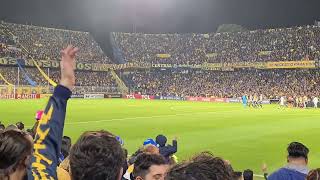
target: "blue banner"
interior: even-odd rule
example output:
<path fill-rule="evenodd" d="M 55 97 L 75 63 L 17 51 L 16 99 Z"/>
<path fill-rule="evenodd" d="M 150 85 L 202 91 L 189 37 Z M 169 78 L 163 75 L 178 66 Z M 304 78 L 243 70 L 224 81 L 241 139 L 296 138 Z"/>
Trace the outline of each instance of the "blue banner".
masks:
<path fill-rule="evenodd" d="M 17 59 L 17 64 L 25 79 L 31 86 L 37 86 L 37 83 L 30 78 L 28 74 L 24 69 L 23 67 L 25 66 L 25 61 L 22 59 Z"/>

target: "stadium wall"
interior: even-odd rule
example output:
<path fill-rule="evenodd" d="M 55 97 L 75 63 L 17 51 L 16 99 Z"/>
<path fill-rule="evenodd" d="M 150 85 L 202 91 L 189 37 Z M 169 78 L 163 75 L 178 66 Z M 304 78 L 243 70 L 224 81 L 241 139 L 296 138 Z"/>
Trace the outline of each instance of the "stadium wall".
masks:
<path fill-rule="evenodd" d="M 129 94 L 124 96 L 123 97 L 123 98 L 128 99 L 134 99 L 143 100 L 141 99 L 148 100 L 169 100 L 184 101 L 203 102 L 208 102 L 225 103 L 241 103 L 241 99 L 239 98 L 221 98 L 203 97 L 197 97 L 189 96 L 185 97 L 177 96 L 157 96 L 149 95 L 133 94 Z M 270 100 L 265 100 L 261 102 L 263 103 L 261 104 L 270 104 Z"/>

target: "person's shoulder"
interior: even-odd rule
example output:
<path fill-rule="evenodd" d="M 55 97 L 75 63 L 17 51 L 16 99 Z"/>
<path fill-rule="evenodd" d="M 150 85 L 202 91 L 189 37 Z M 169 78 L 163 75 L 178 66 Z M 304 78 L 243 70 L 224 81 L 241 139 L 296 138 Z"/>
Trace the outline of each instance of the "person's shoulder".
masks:
<path fill-rule="evenodd" d="M 285 179 L 300 180 L 304 180 L 304 179 L 306 175 L 296 171 L 285 168 L 281 168 L 279 169 L 268 176 L 268 180 L 281 180 Z"/>
<path fill-rule="evenodd" d="M 288 169 L 282 168 L 281 168 L 277 170 L 268 176 L 268 180 L 275 180 L 280 179 L 286 175 L 287 174 L 286 170 Z"/>

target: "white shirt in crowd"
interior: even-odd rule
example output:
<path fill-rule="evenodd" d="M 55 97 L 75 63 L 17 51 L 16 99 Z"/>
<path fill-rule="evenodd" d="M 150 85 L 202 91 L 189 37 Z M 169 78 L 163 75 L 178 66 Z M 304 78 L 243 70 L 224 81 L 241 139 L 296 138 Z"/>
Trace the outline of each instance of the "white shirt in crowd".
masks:
<path fill-rule="evenodd" d="M 285 102 L 285 98 L 282 96 L 281 95 L 280 101 L 280 105 L 283 106 L 284 106 Z"/>
<path fill-rule="evenodd" d="M 315 109 L 316 108 L 318 107 L 318 103 L 319 101 L 318 97 L 314 97 L 313 101 Z"/>

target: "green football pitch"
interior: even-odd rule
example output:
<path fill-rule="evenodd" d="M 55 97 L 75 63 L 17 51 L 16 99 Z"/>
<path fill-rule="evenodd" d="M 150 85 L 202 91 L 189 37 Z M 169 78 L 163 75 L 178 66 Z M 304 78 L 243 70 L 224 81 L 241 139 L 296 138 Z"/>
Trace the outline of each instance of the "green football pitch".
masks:
<path fill-rule="evenodd" d="M 310 148 L 310 168 L 320 167 L 320 145 L 319 141 L 320 129 L 320 110 L 310 109 L 278 109 L 278 105 L 267 105 L 260 109 L 245 109 L 239 104 L 223 104 L 196 102 L 127 100 L 121 99 L 87 100 L 73 99 L 69 101 L 64 134 L 72 137 L 73 143 L 82 132 L 89 130 L 107 130 L 122 137 L 125 142 L 125 147 L 132 153 L 148 138 L 155 138 L 159 133 L 167 136 L 170 142 L 174 137 L 178 137 L 178 159 L 182 160 L 202 151 L 210 151 L 214 154 L 230 161 L 236 170 L 253 169 L 256 174 L 261 174 L 260 168 L 262 163 L 267 163 L 270 172 L 286 163 L 286 146 L 293 141 L 301 141 Z M 44 108 L 47 100 L 0 100 L 0 121 L 7 125 L 21 120 L 30 128 L 33 124 L 36 111 Z"/>

